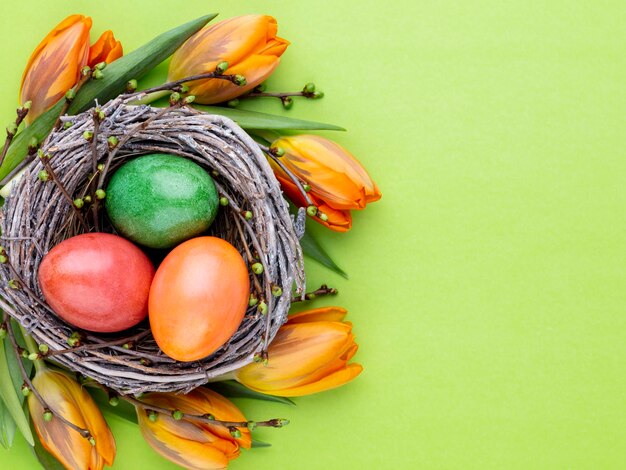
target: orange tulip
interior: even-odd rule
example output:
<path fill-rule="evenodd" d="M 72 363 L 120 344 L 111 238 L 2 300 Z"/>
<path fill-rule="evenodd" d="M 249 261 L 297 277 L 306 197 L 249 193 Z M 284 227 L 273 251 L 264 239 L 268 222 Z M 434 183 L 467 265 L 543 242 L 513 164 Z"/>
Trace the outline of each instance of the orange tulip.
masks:
<path fill-rule="evenodd" d="M 289 42 L 277 36 L 277 22 L 273 17 L 262 15 L 247 15 L 227 19 L 196 33 L 175 52 L 170 63 L 168 81 L 173 81 L 197 74 L 212 72 L 220 62 L 226 61 L 229 65 L 226 73 L 243 75 L 246 79 L 247 85 L 238 86 L 226 80 L 216 79 L 199 80 L 189 83 L 190 93 L 196 97 L 196 103 L 211 104 L 225 102 L 251 90 L 270 76 L 280 62 L 280 57 L 288 46 Z"/>
<path fill-rule="evenodd" d="M 306 395 L 338 387 L 350 381 L 360 374 L 363 369 L 360 364 L 347 362 L 355 355 L 358 347 L 354 340 L 351 323 L 343 321 L 347 311 L 339 307 L 328 307 L 307 311 L 291 316 L 286 324 L 281 327 L 268 349 L 269 359 L 268 364 L 252 363 L 235 372 L 235 379 L 252 390 L 272 395 L 292 397 Z"/>
<path fill-rule="evenodd" d="M 311 188 L 309 194 L 314 203 L 329 220 L 322 220 L 318 216 L 315 220 L 336 231 L 348 231 L 351 227 L 350 209 L 360 210 L 365 208 L 367 203 L 375 202 L 382 197 L 379 189 L 356 158 L 340 145 L 325 138 L 314 135 L 283 136 L 272 143 L 273 148 L 279 147 L 285 151 L 280 160 L 292 173 Z M 302 207 L 306 205 L 306 201 L 293 183 L 289 183 L 289 176 L 273 162 L 272 167 L 284 191 L 296 205 Z"/>
<path fill-rule="evenodd" d="M 68 90 L 74 86 L 80 77 L 81 69 L 86 65 L 92 65 L 104 61 L 109 63 L 122 55 L 122 48 L 120 42 L 116 41 L 110 31 L 105 32 L 90 50 L 89 35 L 92 24 L 91 18 L 80 15 L 71 15 L 56 26 L 43 40 L 34 51 L 29 59 L 23 74 L 20 95 L 20 103 L 32 101 L 32 107 L 26 118 L 26 122 L 31 122 L 61 99 Z"/>
<path fill-rule="evenodd" d="M 245 422 L 246 419 L 238 408 L 228 400 L 215 392 L 204 388 L 198 388 L 185 395 L 179 395 L 167 393 L 148 393 L 140 399 L 147 405 L 136 408 L 140 428 L 145 439 L 154 450 L 167 459 L 187 469 L 226 469 L 229 461 L 239 456 L 241 447 L 251 448 L 251 436 L 248 428 L 238 428 L 242 437 L 234 438 L 226 427 L 190 420 L 184 417 L 178 421 L 169 415 L 159 413 L 153 422 L 148 415 L 150 405 L 179 411 L 186 414 L 199 415 L 212 414 L 217 420 L 228 421 Z"/>
<path fill-rule="evenodd" d="M 108 426 L 96 404 L 88 393 L 75 381 L 66 374 L 48 369 L 41 369 L 34 377 L 33 384 L 53 413 L 51 421 L 44 420 L 44 408 L 32 392 L 28 398 L 28 405 L 34 426 L 44 448 L 57 458 L 69 470 L 101 470 L 104 465 L 112 466 L 116 451 L 115 441 Z M 61 416 L 70 422 L 89 431 L 95 440 L 95 446 L 57 417 Z"/>
<path fill-rule="evenodd" d="M 119 58 L 123 55 L 123 51 L 121 42 L 115 39 L 112 31 L 106 30 L 100 37 L 90 48 L 88 64 L 92 68 L 96 65 L 103 62 L 110 63 Z"/>

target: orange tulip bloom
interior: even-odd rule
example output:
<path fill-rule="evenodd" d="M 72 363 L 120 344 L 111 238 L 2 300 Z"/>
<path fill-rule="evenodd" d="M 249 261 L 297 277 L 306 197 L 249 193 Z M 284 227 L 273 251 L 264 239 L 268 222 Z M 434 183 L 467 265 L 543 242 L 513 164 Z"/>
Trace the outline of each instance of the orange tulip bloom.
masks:
<path fill-rule="evenodd" d="M 103 62 L 110 63 L 119 58 L 123 55 L 123 51 L 121 42 L 115 39 L 112 31 L 106 30 L 100 37 L 91 47 L 89 53 L 88 65 L 93 68 L 96 65 Z"/>
<path fill-rule="evenodd" d="M 170 63 L 168 81 L 173 81 L 197 74 L 212 72 L 220 62 L 225 61 L 229 63 L 228 74 L 240 74 L 246 78 L 247 84 L 243 86 L 237 86 L 225 80 L 217 79 L 200 80 L 189 83 L 190 93 L 196 97 L 196 103 L 211 104 L 225 102 L 249 91 L 268 78 L 279 64 L 281 56 L 288 46 L 289 42 L 277 36 L 277 22 L 273 17 L 262 15 L 247 15 L 227 19 L 200 31 L 187 40 L 174 54 Z"/>
<path fill-rule="evenodd" d="M 43 419 L 44 409 L 32 392 L 28 398 L 28 406 L 34 426 L 44 448 L 57 458 L 67 469 L 86 470 L 101 470 L 104 465 L 112 466 L 116 452 L 115 442 L 110 430 L 99 409 L 89 394 L 75 381 L 66 374 L 48 369 L 42 369 L 35 374 L 33 384 L 54 414 L 59 415 L 75 425 L 89 430 L 95 441 L 95 446 L 55 416 L 48 422 Z"/>
<path fill-rule="evenodd" d="M 150 405 L 181 411 L 187 414 L 199 415 L 212 414 L 216 420 L 245 422 L 246 418 L 236 406 L 224 397 L 206 388 L 198 388 L 185 395 L 179 395 L 167 393 L 149 393 L 140 399 L 148 405 L 136 409 L 140 428 L 145 439 L 154 450 L 167 459 L 185 468 L 192 469 L 226 469 L 229 461 L 239 456 L 241 447 L 251 448 L 251 436 L 248 428 L 238 428 L 242 437 L 234 438 L 226 427 L 185 419 L 177 420 L 168 415 L 158 414 L 156 421 L 150 420 L 147 414 Z"/>
<path fill-rule="evenodd" d="M 316 221 L 333 230 L 339 232 L 347 232 L 352 226 L 352 218 L 349 210 L 337 210 L 332 208 L 325 203 L 310 191 L 308 194 L 319 211 L 327 215 L 328 219 L 325 221 L 315 217 Z M 274 161 L 270 159 L 270 164 L 283 190 L 288 196 L 293 203 L 299 207 L 305 207 L 308 205 L 306 200 L 298 188 L 289 177 Z"/>
<path fill-rule="evenodd" d="M 286 324 L 282 326 L 268 349 L 269 359 L 268 364 L 252 363 L 235 372 L 235 379 L 249 388 L 266 394 L 291 397 L 306 395 L 335 388 L 349 382 L 361 373 L 363 368 L 360 364 L 347 362 L 355 355 L 358 347 L 354 340 L 351 323 L 343 321 L 347 311 L 339 307 L 326 307 L 303 312 L 291 316 Z"/>
<path fill-rule="evenodd" d="M 20 95 L 20 103 L 32 101 L 31 109 L 25 120 L 29 123 L 55 104 L 68 90 L 74 86 L 80 77 L 81 69 L 86 65 L 92 65 L 104 61 L 109 63 L 122 55 L 122 48 L 120 42 L 116 41 L 110 31 L 105 32 L 90 51 L 89 35 L 92 24 L 91 18 L 80 15 L 72 15 L 61 22 L 47 35 L 34 51 L 29 59 L 23 74 Z"/>
<path fill-rule="evenodd" d="M 286 152 L 281 158 L 282 163 L 297 177 L 311 188 L 309 195 L 320 211 L 328 216 L 327 222 L 318 218 L 314 219 L 336 231 L 347 231 L 351 226 L 350 210 L 360 210 L 365 208 L 367 203 L 375 202 L 382 197 L 379 189 L 356 158 L 340 145 L 325 138 L 314 135 L 283 136 L 272 143 L 272 147 L 280 147 Z M 288 197 L 297 205 L 301 207 L 306 206 L 306 201 L 285 173 L 276 164 L 272 164 L 275 173 Z"/>

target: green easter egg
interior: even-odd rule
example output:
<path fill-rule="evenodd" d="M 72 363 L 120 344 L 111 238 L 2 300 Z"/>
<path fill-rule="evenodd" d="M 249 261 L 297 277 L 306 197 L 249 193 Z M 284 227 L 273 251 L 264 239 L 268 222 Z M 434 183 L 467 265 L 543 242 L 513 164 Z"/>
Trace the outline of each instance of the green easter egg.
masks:
<path fill-rule="evenodd" d="M 106 210 L 113 225 L 120 234 L 129 239 L 144 246 L 155 248 L 168 248 L 198 235 L 207 230 L 217 214 L 218 206 L 218 194 L 213 180 L 205 170 L 190 160 L 172 155 L 157 153 L 139 157 L 121 166 L 113 175 L 106 190 Z"/>

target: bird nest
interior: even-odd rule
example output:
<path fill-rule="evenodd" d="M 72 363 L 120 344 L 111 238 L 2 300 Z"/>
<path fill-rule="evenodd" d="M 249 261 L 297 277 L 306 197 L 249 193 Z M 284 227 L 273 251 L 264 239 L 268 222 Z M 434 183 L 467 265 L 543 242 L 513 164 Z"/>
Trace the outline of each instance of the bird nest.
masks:
<path fill-rule="evenodd" d="M 300 239 L 304 230 L 304 212 L 300 211 L 296 219 L 290 214 L 277 181 L 264 155 L 257 145 L 240 127 L 225 117 L 203 113 L 181 105 L 164 108 L 131 105 L 122 97 L 76 116 L 66 117 L 46 140 L 38 156 L 32 155 L 23 177 L 14 187 L 0 214 L 1 239 L 7 262 L 0 266 L 0 307 L 23 326 L 40 344 L 47 345 L 46 358 L 124 394 L 152 391 L 187 391 L 266 355 L 267 347 L 286 318 L 293 295 L 303 295 L 305 280 Z M 159 350 L 146 321 L 131 329 L 117 334 L 97 334 L 79 330 L 58 318 L 44 299 L 38 281 L 37 271 L 44 255 L 63 240 L 85 232 L 115 232 L 95 195 L 96 188 L 105 188 L 109 177 L 121 164 L 140 155 L 157 152 L 173 154 L 193 161 L 211 173 L 221 197 L 227 198 L 229 204 L 221 209 L 208 234 L 225 239 L 236 247 L 250 267 L 255 262 L 263 263 L 262 275 L 250 274 L 251 291 L 268 306 L 265 314 L 259 305 L 249 307 L 238 330 L 223 347 L 207 358 L 193 362 L 177 362 Z M 72 200 L 89 196 L 92 200 L 79 209 Z"/>

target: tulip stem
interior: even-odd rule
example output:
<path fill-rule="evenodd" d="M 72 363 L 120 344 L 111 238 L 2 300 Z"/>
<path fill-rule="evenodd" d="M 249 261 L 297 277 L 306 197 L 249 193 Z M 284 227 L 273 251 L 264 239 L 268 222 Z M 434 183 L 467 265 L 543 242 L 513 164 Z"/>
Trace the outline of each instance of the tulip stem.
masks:
<path fill-rule="evenodd" d="M 19 107 L 16 111 L 16 115 L 15 126 L 11 125 L 6 130 L 7 135 L 2 151 L 0 155 L 0 167 L 3 163 L 11 143 L 13 139 L 17 133 L 17 130 L 24 119 L 27 115 L 30 109 L 29 105 Z"/>
<path fill-rule="evenodd" d="M 8 320 L 8 315 L 5 313 L 4 317 L 8 335 L 13 348 L 18 358 L 18 364 L 25 384 L 28 389 L 36 398 L 40 403 L 44 410 L 52 412 L 59 419 L 70 428 L 78 432 L 84 439 L 91 439 L 92 435 L 89 430 L 78 426 L 67 420 L 60 414 L 56 412 L 49 406 L 33 384 L 27 372 L 21 359 L 21 348 L 17 342 L 11 323 Z M 37 372 L 41 370 L 36 368 Z M 25 339 L 29 336 L 26 334 Z"/>
<path fill-rule="evenodd" d="M 302 301 L 307 300 L 312 300 L 317 297 L 330 295 L 334 295 L 338 294 L 338 290 L 335 288 L 329 288 L 326 284 L 322 284 L 319 289 L 305 294 L 304 299 L 300 297 L 294 297 L 291 302 L 293 303 Z"/>
<path fill-rule="evenodd" d="M 191 421 L 203 422 L 203 423 L 222 426 L 230 428 L 247 428 L 250 423 L 248 421 L 238 422 L 217 420 L 208 415 L 196 415 L 180 412 L 180 410 L 174 410 L 148 404 L 129 396 L 120 396 L 120 398 L 132 404 L 137 407 L 144 409 L 146 413 L 155 412 L 166 415 L 172 416 L 174 412 L 183 419 Z M 283 419 L 273 419 L 254 423 L 258 427 L 273 427 L 278 428 L 288 424 L 288 421 Z"/>

